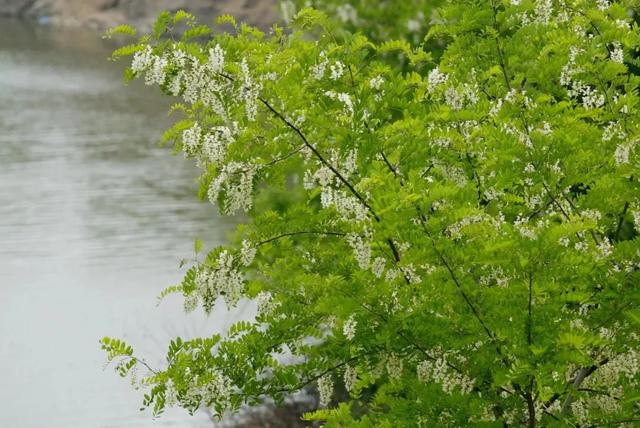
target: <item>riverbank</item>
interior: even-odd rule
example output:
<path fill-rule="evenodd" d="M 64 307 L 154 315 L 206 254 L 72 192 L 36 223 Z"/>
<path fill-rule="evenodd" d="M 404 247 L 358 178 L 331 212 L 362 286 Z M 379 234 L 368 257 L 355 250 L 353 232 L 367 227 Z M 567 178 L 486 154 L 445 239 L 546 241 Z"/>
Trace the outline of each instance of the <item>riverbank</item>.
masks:
<path fill-rule="evenodd" d="M 230 14 L 240 21 L 264 27 L 278 20 L 277 0 L 112 0 L 0 0 L 0 16 L 25 19 L 57 26 L 90 28 L 101 30 L 123 23 L 128 23 L 142 30 L 149 29 L 160 11 L 165 10 L 174 11 L 184 9 L 194 14 L 202 23 L 217 15 Z"/>

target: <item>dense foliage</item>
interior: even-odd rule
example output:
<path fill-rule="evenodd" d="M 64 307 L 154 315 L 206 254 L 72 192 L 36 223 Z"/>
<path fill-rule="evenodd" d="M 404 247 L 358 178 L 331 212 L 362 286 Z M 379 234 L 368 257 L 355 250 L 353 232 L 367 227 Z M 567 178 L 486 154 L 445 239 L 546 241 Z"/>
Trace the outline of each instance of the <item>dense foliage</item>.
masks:
<path fill-rule="evenodd" d="M 164 368 L 152 368 L 140 382 L 148 391 L 144 403 L 159 413 L 167 406 L 181 406 L 190 411 L 206 405 L 217 414 L 259 403 L 266 397 L 278 400 L 307 386 L 316 384 L 323 409 L 306 416 L 330 426 L 637 426 L 640 420 L 640 307 L 640 197 L 639 32 L 631 0 L 455 0 L 417 19 L 435 15 L 424 38 L 413 40 L 398 28 L 393 40 L 359 14 L 361 32 L 312 8 L 299 10 L 286 30 L 276 26 L 268 35 L 225 16 L 219 21 L 232 31 L 216 34 L 184 12 L 160 15 L 154 33 L 116 51 L 115 56 L 134 55 L 127 73 L 181 100 L 173 107 L 184 116 L 164 136 L 202 168 L 201 193 L 226 214 L 245 212 L 248 220 L 238 228 L 237 241 L 201 254 L 180 285 L 165 291 L 183 293 L 186 312 L 201 306 L 207 312 L 221 299 L 231 308 L 246 297 L 257 301 L 256 321 L 236 323 L 225 335 L 171 343 Z M 144 362 L 122 341 L 106 338 L 101 342 L 123 376 Z M 362 1 L 350 8 L 364 15 L 371 2 Z M 334 389 L 344 389 L 351 398 L 339 400 Z M 172 31 L 179 24 L 188 26 L 181 37 Z M 111 33 L 134 33 L 130 27 L 119 27 Z M 396 11 L 407 15 L 412 2 Z M 434 56 L 428 46 L 441 46 Z"/>

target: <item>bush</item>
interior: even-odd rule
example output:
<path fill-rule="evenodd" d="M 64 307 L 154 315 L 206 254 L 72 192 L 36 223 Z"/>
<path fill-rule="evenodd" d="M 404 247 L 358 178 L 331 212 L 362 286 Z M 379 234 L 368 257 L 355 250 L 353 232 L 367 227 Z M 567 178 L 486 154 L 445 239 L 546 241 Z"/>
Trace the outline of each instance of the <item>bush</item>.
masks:
<path fill-rule="evenodd" d="M 268 35 L 225 16 L 219 21 L 234 30 L 214 35 L 185 12 L 161 15 L 153 33 L 114 53 L 134 56 L 126 76 L 142 79 L 181 101 L 173 107 L 184 116 L 164 136 L 201 167 L 201 194 L 227 214 L 245 211 L 247 220 L 229 245 L 204 252 L 179 285 L 166 291 L 183 293 L 187 312 L 201 305 L 208 312 L 220 298 L 231 308 L 242 298 L 257 300 L 256 321 L 236 323 L 225 335 L 170 343 L 166 367 L 152 370 L 140 382 L 149 390 L 143 403 L 159 414 L 167 406 L 180 406 L 192 412 L 204 405 L 217 414 L 261 403 L 266 397 L 278 401 L 312 384 L 317 386 L 323 408 L 304 417 L 331 426 L 633 426 L 640 418 L 639 291 L 640 167 L 638 96 L 640 34 L 631 1 L 461 0 L 442 3 L 425 35 L 415 40 L 371 14 L 343 24 L 314 9 L 300 9 L 286 30 L 275 25 Z M 141 363 L 131 347 L 107 338 L 102 342 L 123 375 Z M 182 36 L 165 37 L 177 24 L 188 27 Z M 345 389 L 350 396 L 336 399 L 333 387 Z M 366 13 L 369 1 L 355 4 L 356 13 Z"/>

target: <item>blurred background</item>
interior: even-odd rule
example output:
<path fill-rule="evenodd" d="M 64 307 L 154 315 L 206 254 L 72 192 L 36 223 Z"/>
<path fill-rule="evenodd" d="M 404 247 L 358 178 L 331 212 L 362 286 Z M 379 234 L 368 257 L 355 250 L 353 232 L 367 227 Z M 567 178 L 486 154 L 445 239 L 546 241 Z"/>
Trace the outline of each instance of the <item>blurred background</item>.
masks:
<path fill-rule="evenodd" d="M 191 417 L 182 409 L 173 409 L 154 422 L 148 412 L 139 412 L 143 393 L 135 390 L 108 367 L 97 340 L 106 335 L 124 338 L 153 366 L 161 366 L 169 339 L 209 335 L 224 330 L 229 324 L 253 311 L 246 304 L 230 315 L 221 305 L 209 318 L 200 312 L 184 315 L 181 296 L 171 296 L 156 307 L 157 293 L 181 279 L 180 259 L 193 257 L 193 238 L 200 237 L 208 247 L 222 243 L 238 219 L 219 217 L 214 206 L 197 200 L 196 169 L 192 163 L 156 143 L 171 121 L 166 114 L 170 100 L 136 82 L 125 87 L 120 76 L 125 64 L 106 61 L 112 48 L 101 39 L 101 29 L 125 21 L 145 29 L 160 10 L 188 9 L 203 20 L 222 13 L 231 13 L 246 21 L 266 27 L 277 18 L 276 7 L 273 1 L 29 0 L 0 0 L 0 427 L 212 427 L 209 415 L 203 412 Z"/>

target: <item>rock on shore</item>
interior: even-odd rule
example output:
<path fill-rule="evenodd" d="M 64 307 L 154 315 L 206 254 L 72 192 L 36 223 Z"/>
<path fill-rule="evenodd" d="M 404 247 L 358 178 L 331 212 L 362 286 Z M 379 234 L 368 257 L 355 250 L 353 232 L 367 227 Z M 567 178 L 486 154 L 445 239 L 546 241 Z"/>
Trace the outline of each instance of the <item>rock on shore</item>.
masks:
<path fill-rule="evenodd" d="M 191 12 L 202 22 L 214 16 L 227 13 L 235 16 L 238 20 L 261 26 L 268 26 L 277 20 L 277 0 L 0 0 L 0 16 L 17 17 L 40 20 L 38 21 L 55 25 L 91 27 L 98 29 L 102 29 L 122 23 L 128 23 L 142 29 L 148 29 L 159 12 L 163 10 L 175 11 L 181 9 Z"/>

